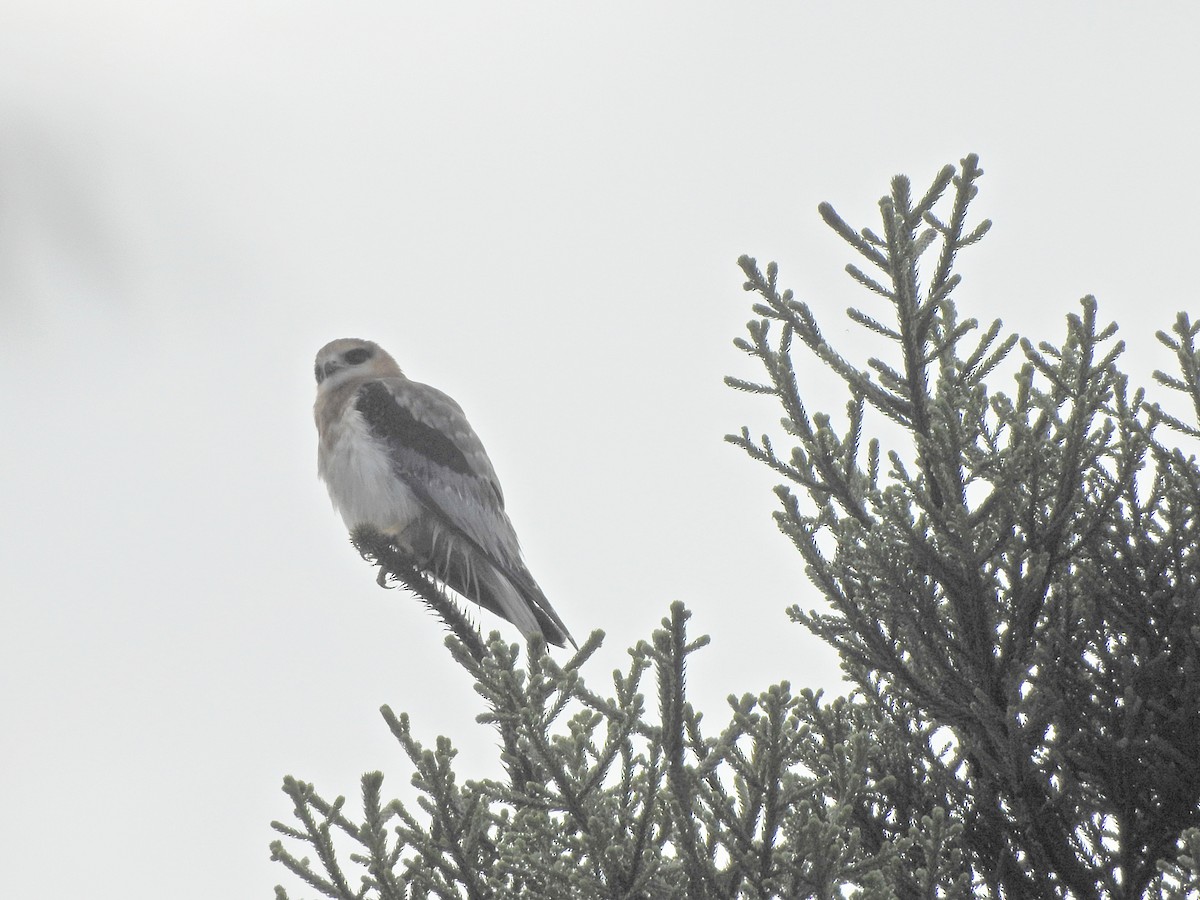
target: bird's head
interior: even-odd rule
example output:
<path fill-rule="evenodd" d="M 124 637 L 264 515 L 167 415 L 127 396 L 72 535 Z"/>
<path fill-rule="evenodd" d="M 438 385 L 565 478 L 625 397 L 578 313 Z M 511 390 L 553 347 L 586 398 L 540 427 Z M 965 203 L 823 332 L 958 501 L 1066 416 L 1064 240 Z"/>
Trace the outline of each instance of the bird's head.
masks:
<path fill-rule="evenodd" d="M 314 374 L 319 390 L 330 390 L 351 378 L 401 376 L 402 372 L 393 358 L 377 344 L 367 340 L 346 338 L 335 340 L 327 344 L 317 354 L 314 367 Z"/>

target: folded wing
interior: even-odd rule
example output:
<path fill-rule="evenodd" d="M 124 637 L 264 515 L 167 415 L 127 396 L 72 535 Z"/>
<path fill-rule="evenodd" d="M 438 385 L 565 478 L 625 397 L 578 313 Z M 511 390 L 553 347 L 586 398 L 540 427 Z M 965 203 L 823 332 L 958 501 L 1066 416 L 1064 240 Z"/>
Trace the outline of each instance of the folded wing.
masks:
<path fill-rule="evenodd" d="M 417 557 L 426 559 L 428 570 L 457 591 L 517 625 L 525 636 L 539 630 L 548 642 L 560 646 L 573 639 L 521 560 L 519 542 L 506 512 L 499 482 L 483 447 L 458 405 L 440 390 L 401 377 L 389 377 L 366 382 L 356 391 L 355 404 L 375 439 L 385 446 L 395 476 L 403 480 L 427 511 L 400 538 Z"/>

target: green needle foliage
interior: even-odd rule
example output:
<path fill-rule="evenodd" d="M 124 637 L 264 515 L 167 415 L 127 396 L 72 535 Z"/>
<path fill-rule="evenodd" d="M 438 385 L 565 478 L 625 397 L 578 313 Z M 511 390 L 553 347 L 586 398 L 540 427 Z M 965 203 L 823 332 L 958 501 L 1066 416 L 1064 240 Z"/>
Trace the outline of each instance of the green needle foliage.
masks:
<path fill-rule="evenodd" d="M 1118 898 L 1195 895 L 1195 829 L 1200 823 L 1200 520 L 1200 466 L 1158 439 L 1161 424 L 1195 438 L 1200 431 L 1148 402 L 1117 368 L 1116 325 L 1099 323 L 1096 300 L 1085 296 L 1060 345 L 1019 341 L 1023 357 L 1010 395 L 990 388 L 988 380 L 1019 343 L 995 321 L 982 329 L 974 319 L 960 320 L 950 297 L 960 282 L 952 270 L 958 253 L 981 239 L 991 223 L 967 224 L 981 171 L 971 155 L 957 169 L 945 167 L 924 195 L 914 199 L 907 179 L 898 176 L 881 204 L 882 231 L 853 230 L 826 204 L 820 214 L 866 263 L 846 270 L 879 298 L 886 316 L 850 310 L 850 318 L 891 345 L 887 356 L 856 363 L 829 345 L 809 307 L 777 287 L 777 266 L 740 260 L 759 318 L 739 344 L 767 373 L 762 385 L 729 380 L 730 385 L 778 398 L 792 447 L 781 455 L 767 436 L 755 441 L 747 430 L 729 439 L 782 476 L 776 521 L 798 550 L 828 604 L 826 611 L 789 610 L 792 617 L 838 650 L 868 726 L 896 756 L 877 816 L 881 834 L 939 809 L 962 828 L 958 840 L 977 896 L 1015 898 Z M 849 401 L 841 428 L 826 412 L 810 412 L 801 398 L 794 347 L 807 349 L 846 383 Z M 1193 341 L 1199 328 L 1181 314 L 1172 335 L 1158 336 L 1177 356 L 1181 377 L 1156 374 L 1159 383 L 1188 395 L 1200 415 L 1200 358 Z M 869 414 L 899 435 L 882 463 L 879 438 L 862 441 Z M 945 199 L 951 209 L 943 221 L 934 211 Z"/>
<path fill-rule="evenodd" d="M 426 747 L 414 737 L 407 717 L 382 708 L 383 718 L 412 765 L 416 804 L 385 799 L 380 772 L 362 777 L 361 817 L 298 779 L 284 779 L 295 822 L 279 824 L 271 854 L 316 896 L 339 898 L 929 898 L 1197 898 L 1200 892 L 1200 466 L 1163 437 L 1200 438 L 1200 427 L 1133 392 L 1116 364 L 1122 348 L 1088 296 L 1059 344 L 1033 344 L 956 314 L 956 255 L 985 236 L 989 222 L 967 222 L 982 170 L 971 156 L 942 170 L 919 199 L 902 176 L 880 202 L 882 228 L 853 230 L 826 204 L 820 214 L 864 261 L 846 268 L 874 305 L 848 315 L 886 354 L 861 361 L 830 346 L 809 307 L 778 286 L 778 267 L 740 259 L 756 317 L 737 344 L 764 370 L 761 382 L 727 379 L 732 387 L 774 397 L 782 405 L 785 451 L 745 430 L 728 439 L 781 476 L 776 522 L 802 556 L 826 603 L 822 610 L 789 609 L 791 617 L 838 650 L 852 693 L 831 701 L 781 683 L 756 696 L 730 697 L 723 724 L 709 730 L 687 698 L 686 669 L 707 639 L 688 637 L 688 614 L 679 603 L 603 693 L 586 686 L 582 671 L 604 637 L 597 631 L 564 663 L 531 640 L 524 658 L 495 633 L 485 642 L 439 585 L 381 536 L 360 530 L 353 538 L 360 552 L 432 608 L 452 631 L 445 643 L 488 706 L 479 723 L 498 732 L 507 779 L 458 781 L 448 740 Z M 1200 421 L 1200 326 L 1183 314 L 1159 340 L 1175 354 L 1180 375 L 1154 374 L 1161 386 L 1187 395 Z M 809 353 L 841 379 L 848 391 L 845 412 L 837 417 L 803 402 L 796 365 Z M 1009 394 L 993 388 L 1005 370 L 1016 370 Z"/>
<path fill-rule="evenodd" d="M 500 729 L 509 781 L 458 781 L 453 768 L 454 750 L 444 737 L 429 749 L 412 736 L 408 718 L 383 707 L 382 716 L 413 766 L 418 809 L 382 797 L 383 774 L 370 772 L 361 779 L 363 818 L 350 820 L 343 796 L 328 802 L 311 785 L 290 777 L 283 782 L 297 823 L 273 825 L 299 852 L 274 841 L 271 854 L 318 895 L 336 898 L 625 898 L 842 897 L 841 888 L 861 884 L 863 898 L 892 897 L 885 885 L 900 878 L 904 856 L 919 848 L 935 873 L 954 868 L 960 855 L 948 845 L 957 830 L 940 812 L 882 839 L 862 840 L 853 823 L 886 779 L 868 735 L 857 727 L 847 701 L 824 702 L 808 690 L 794 697 L 785 682 L 757 696 L 730 697 L 729 721 L 710 735 L 686 697 L 686 660 L 708 640 L 687 638 L 688 613 L 676 603 L 660 631 L 631 650 L 629 669 L 612 673 L 612 696 L 601 696 L 585 686 L 580 670 L 602 641 L 597 631 L 565 665 L 552 660 L 539 640 L 531 641 L 523 667 L 517 649 L 493 633 L 487 644 L 448 637 L 447 645 L 490 707 L 480 722 Z M 651 678 L 658 715 L 648 714 L 642 683 Z M 365 549 L 378 537 L 356 536 Z"/>

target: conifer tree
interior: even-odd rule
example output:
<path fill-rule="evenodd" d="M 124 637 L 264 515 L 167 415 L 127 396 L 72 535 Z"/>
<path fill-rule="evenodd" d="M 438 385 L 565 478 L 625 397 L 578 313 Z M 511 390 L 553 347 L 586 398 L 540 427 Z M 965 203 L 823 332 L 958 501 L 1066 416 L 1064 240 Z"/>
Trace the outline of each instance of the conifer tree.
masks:
<path fill-rule="evenodd" d="M 407 717 L 382 709 L 385 720 L 413 765 L 419 810 L 383 798 L 381 774 L 363 776 L 361 820 L 299 779 L 284 779 L 297 825 L 278 824 L 272 855 L 319 895 L 337 898 L 495 897 L 580 898 L 1047 898 L 1081 900 L 1200 897 L 1200 466 L 1168 440 L 1200 438 L 1200 428 L 1132 390 L 1117 365 L 1122 347 L 1087 296 L 1057 345 L 1004 337 L 998 320 L 984 328 L 955 310 L 956 257 L 987 234 L 989 222 L 967 223 L 982 172 L 971 156 L 942 170 L 920 198 L 900 176 L 880 203 L 881 228 L 854 230 L 824 203 L 820 215 L 864 261 L 846 269 L 874 298 L 849 318 L 890 349 L 877 359 L 829 345 L 810 307 L 779 287 L 777 266 L 740 259 L 756 317 L 738 344 L 763 370 L 762 380 L 726 379 L 733 388 L 771 396 L 783 407 L 787 451 L 745 429 L 730 440 L 779 475 L 777 523 L 802 556 L 826 606 L 789 615 L 838 650 L 852 692 L 833 701 L 780 684 L 756 696 L 730 697 L 727 724 L 708 730 L 686 696 L 686 667 L 707 639 L 687 637 L 688 613 L 676 603 L 651 641 L 638 643 L 607 696 L 585 685 L 582 670 L 603 639 L 599 631 L 563 663 L 532 640 L 524 657 L 494 634 L 485 644 L 438 585 L 378 534 L 356 533 L 359 550 L 435 610 L 453 631 L 446 643 L 489 706 L 480 723 L 498 730 L 508 780 L 458 781 L 449 741 L 426 749 L 413 735 Z M 1179 375 L 1154 374 L 1161 386 L 1187 396 L 1200 420 L 1200 327 L 1183 314 L 1159 340 L 1176 355 Z M 797 366 L 807 353 L 843 380 L 849 401 L 839 417 L 804 403 Z M 1018 363 L 1010 392 L 994 387 L 1009 364 Z"/>

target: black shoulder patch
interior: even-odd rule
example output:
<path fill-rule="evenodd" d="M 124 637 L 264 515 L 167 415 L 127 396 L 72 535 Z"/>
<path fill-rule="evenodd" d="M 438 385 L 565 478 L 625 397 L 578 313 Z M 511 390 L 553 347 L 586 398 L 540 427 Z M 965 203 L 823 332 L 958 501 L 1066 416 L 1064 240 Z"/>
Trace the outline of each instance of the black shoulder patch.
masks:
<path fill-rule="evenodd" d="M 473 474 L 467 458 L 453 441 L 440 431 L 416 419 L 408 409 L 398 403 L 386 386 L 379 382 L 368 382 L 360 388 L 355 406 L 363 416 L 372 432 L 392 446 L 409 450 L 443 467 L 465 474 Z"/>

